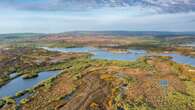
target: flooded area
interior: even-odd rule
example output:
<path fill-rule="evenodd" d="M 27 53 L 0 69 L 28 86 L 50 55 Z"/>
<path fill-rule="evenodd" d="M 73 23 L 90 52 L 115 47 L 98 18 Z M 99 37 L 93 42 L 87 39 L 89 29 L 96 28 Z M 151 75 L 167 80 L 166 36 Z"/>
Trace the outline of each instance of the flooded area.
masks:
<path fill-rule="evenodd" d="M 12 80 L 5 85 L 0 88 L 0 98 L 7 96 L 13 96 L 17 93 L 15 92 L 26 90 L 24 89 L 30 88 L 34 86 L 40 82 L 44 80 L 49 78 L 50 77 L 54 77 L 60 73 L 60 71 L 48 71 L 44 72 L 40 72 L 38 77 L 30 79 L 23 79 L 22 77 L 18 77 Z"/>

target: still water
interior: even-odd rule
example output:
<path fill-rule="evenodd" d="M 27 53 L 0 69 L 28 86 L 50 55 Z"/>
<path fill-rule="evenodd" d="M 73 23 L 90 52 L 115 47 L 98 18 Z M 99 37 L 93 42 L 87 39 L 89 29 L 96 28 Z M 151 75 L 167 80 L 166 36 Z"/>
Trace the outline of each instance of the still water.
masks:
<path fill-rule="evenodd" d="M 168 54 L 162 54 L 160 55 L 167 56 L 171 56 L 173 61 L 177 62 L 178 63 L 187 64 L 193 66 L 195 66 L 195 57 L 192 57 L 179 54 L 175 53 L 170 53 Z"/>
<path fill-rule="evenodd" d="M 148 55 L 147 54 L 147 52 L 143 50 L 133 50 L 129 49 L 127 53 L 116 53 L 100 49 L 96 48 L 86 47 L 70 48 L 50 48 L 44 47 L 44 49 L 46 49 L 50 51 L 68 52 L 88 52 L 93 54 L 92 58 L 99 59 L 116 60 L 124 60 L 133 61 L 142 56 Z M 173 61 L 178 62 L 176 63 L 188 64 L 194 66 L 195 66 L 195 58 L 188 56 L 183 55 L 175 53 L 171 53 L 173 54 L 161 54 L 159 55 L 167 56 L 171 56 Z"/>
<path fill-rule="evenodd" d="M 129 49 L 128 52 L 112 52 L 101 49 L 89 47 L 85 47 L 69 48 L 50 48 L 44 47 L 44 49 L 46 49 L 50 51 L 68 52 L 88 52 L 93 54 L 92 58 L 95 59 L 100 59 L 115 60 L 124 60 L 133 61 L 140 57 L 145 55 L 147 53 L 143 50 L 133 50 Z"/>
<path fill-rule="evenodd" d="M 40 72 L 38 77 L 30 79 L 23 79 L 22 77 L 18 77 L 12 80 L 5 85 L 0 88 L 0 98 L 7 96 L 13 96 L 17 93 L 15 92 L 26 90 L 24 89 L 30 88 L 37 84 L 43 80 L 48 79 L 50 77 L 54 77 L 60 73 L 60 71 L 47 71 L 45 72 Z"/>

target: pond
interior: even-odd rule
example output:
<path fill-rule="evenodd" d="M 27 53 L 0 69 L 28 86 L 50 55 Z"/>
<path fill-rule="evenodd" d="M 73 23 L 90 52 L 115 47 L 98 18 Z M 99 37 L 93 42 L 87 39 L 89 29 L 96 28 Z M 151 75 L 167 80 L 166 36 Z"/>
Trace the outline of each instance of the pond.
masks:
<path fill-rule="evenodd" d="M 69 48 L 50 48 L 44 47 L 44 49 L 51 51 L 67 52 L 88 52 L 93 54 L 92 58 L 95 59 L 100 59 L 115 60 L 124 60 L 133 61 L 140 57 L 145 55 L 146 53 L 146 51 L 142 50 L 132 50 L 130 49 L 126 52 L 114 52 L 108 51 L 101 49 L 89 47 L 85 47 Z"/>
<path fill-rule="evenodd" d="M 57 76 L 60 72 L 61 71 L 47 71 L 45 72 L 40 72 L 38 77 L 30 79 L 23 79 L 22 77 L 18 77 L 12 80 L 5 85 L 0 88 L 0 98 L 7 96 L 13 96 L 17 93 L 16 92 L 25 90 L 26 89 L 30 88 L 34 86 L 40 82 L 44 80 L 50 78 L 48 77 L 53 77 Z"/>

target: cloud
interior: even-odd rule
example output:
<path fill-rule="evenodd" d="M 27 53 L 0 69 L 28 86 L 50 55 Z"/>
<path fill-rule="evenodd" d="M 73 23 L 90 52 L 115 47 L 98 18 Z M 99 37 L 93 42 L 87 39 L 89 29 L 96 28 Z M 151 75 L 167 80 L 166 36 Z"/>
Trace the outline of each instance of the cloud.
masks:
<path fill-rule="evenodd" d="M 37 11 L 12 9 L 2 8 L 1 6 L 0 13 L 1 13 L 0 18 L 0 33 L 5 33 L 28 32 L 38 32 L 51 33 L 68 31 L 83 30 L 118 30 L 141 31 L 195 31 L 195 22 L 193 22 L 195 16 L 195 12 L 184 13 L 164 14 L 159 14 L 155 12 L 152 8 L 132 7 L 126 8 L 109 8 L 97 9 L 85 11 Z"/>
<path fill-rule="evenodd" d="M 1 0 L 0 2 L 0 6 L 3 7 L 7 7 L 13 9 L 19 10 L 23 10 L 40 11 L 63 11 L 68 10 L 72 9 L 70 10 L 76 9 L 74 10 L 82 9 L 83 7 L 81 8 L 81 6 L 84 5 L 82 2 L 78 1 L 74 3 L 75 2 L 64 0 Z M 79 5 L 81 4 L 82 4 L 83 5 Z"/>
<path fill-rule="evenodd" d="M 155 11 L 160 12 L 172 13 L 183 12 L 195 11 L 195 1 L 193 0 L 0 0 L 0 6 L 3 7 L 8 7 L 14 9 L 20 10 L 43 11 L 67 11 L 72 10 L 76 11 L 83 10 L 94 9 L 105 7 L 126 7 L 137 6 L 146 7 L 151 8 L 149 7 L 155 8 Z"/>

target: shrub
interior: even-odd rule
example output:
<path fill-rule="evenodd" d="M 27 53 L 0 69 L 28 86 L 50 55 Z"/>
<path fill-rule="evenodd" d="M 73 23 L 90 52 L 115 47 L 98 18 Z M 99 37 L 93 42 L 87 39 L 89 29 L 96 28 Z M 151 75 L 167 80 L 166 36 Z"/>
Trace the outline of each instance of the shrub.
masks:
<path fill-rule="evenodd" d="M 180 93 L 181 92 L 175 92 L 173 93 L 168 95 L 168 97 L 166 97 L 166 104 L 160 108 L 162 108 L 168 110 L 187 110 L 189 108 L 195 109 L 195 102 L 194 97 Z"/>
<path fill-rule="evenodd" d="M 16 92 L 16 97 L 18 97 L 24 95 L 24 92 L 20 91 L 18 92 Z"/>
<path fill-rule="evenodd" d="M 20 102 L 20 104 L 25 104 L 30 100 L 28 99 L 22 99 Z"/>
<path fill-rule="evenodd" d="M 4 100 L 0 100 L 0 108 L 4 106 L 6 102 Z"/>
<path fill-rule="evenodd" d="M 33 78 L 38 77 L 38 74 L 36 73 L 27 73 L 24 75 L 23 76 L 24 79 L 29 79 Z"/>
<path fill-rule="evenodd" d="M 4 99 L 7 104 L 11 104 L 15 103 L 15 100 L 12 98 L 8 96 L 6 97 L 5 98 L 4 96 L 3 101 Z"/>

